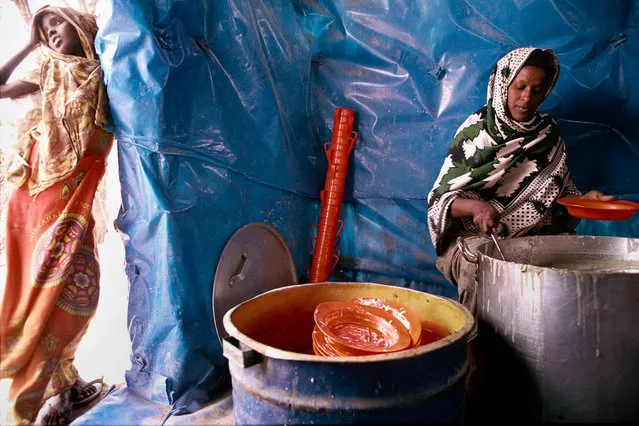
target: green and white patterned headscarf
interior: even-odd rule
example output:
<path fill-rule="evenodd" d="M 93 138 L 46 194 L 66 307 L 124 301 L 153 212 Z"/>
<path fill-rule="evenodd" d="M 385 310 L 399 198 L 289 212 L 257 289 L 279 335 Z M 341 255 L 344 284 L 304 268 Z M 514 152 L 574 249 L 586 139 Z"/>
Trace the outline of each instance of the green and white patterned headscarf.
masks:
<path fill-rule="evenodd" d="M 502 215 L 497 233 L 500 239 L 526 235 L 572 231 L 577 222 L 566 215 L 564 210 L 554 202 L 567 194 L 580 194 L 569 176 L 566 163 L 565 146 L 556 123 L 549 115 L 536 113 L 529 122 L 517 122 L 507 114 L 508 87 L 536 48 L 516 48 L 498 61 L 490 76 L 486 105 L 466 119 L 457 131 L 438 177 L 428 197 L 428 220 L 431 238 L 439 256 L 458 233 L 480 234 L 479 228 L 472 223 L 472 218 L 453 219 L 450 214 L 450 206 L 457 197 L 488 201 Z M 559 75 L 559 64 L 553 51 L 545 50 L 550 54 L 555 70 L 554 75 L 547 76 L 549 83 L 544 99 L 551 93 Z"/>

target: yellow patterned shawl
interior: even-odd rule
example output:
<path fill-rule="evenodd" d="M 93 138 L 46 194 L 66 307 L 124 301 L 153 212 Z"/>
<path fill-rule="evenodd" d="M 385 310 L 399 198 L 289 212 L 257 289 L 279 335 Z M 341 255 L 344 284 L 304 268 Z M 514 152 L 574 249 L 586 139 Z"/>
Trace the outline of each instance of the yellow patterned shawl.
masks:
<path fill-rule="evenodd" d="M 39 85 L 42 93 L 41 116 L 33 113 L 26 131 L 21 134 L 14 148 L 16 155 L 7 175 L 7 180 L 19 187 L 28 182 L 29 193 L 33 196 L 71 174 L 78 163 L 83 157 L 95 127 L 104 129 L 108 119 L 108 101 L 103 81 L 103 73 L 93 44 L 97 29 L 96 19 L 91 15 L 67 8 L 45 6 L 34 15 L 35 23 L 45 14 L 51 12 L 56 14 L 72 24 L 77 30 L 86 58 L 58 53 L 49 47 L 41 29 L 41 49 L 44 57 L 38 75 L 22 79 Z M 30 156 L 35 141 L 38 141 L 36 155 Z"/>

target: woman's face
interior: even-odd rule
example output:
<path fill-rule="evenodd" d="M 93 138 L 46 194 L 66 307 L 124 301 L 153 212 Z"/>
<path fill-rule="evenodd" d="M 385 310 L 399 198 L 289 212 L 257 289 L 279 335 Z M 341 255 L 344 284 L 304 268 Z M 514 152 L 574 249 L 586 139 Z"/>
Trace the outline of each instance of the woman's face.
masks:
<path fill-rule="evenodd" d="M 524 66 L 517 75 L 508 88 L 508 112 L 511 118 L 520 122 L 526 122 L 531 120 L 537 111 L 543 100 L 547 89 L 547 77 L 544 71 L 540 68 L 533 66 Z"/>
<path fill-rule="evenodd" d="M 48 44 L 50 48 L 59 53 L 78 56 L 85 56 L 81 44 L 78 34 L 74 26 L 56 14 L 50 12 L 43 15 L 41 25 Z"/>

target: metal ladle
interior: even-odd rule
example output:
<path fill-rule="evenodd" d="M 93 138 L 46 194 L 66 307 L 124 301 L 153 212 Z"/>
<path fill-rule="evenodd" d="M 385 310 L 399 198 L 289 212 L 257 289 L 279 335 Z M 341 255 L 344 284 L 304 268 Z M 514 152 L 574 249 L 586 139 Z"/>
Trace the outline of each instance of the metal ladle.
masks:
<path fill-rule="evenodd" d="M 506 260 L 501 249 L 501 248 L 495 235 L 495 234 L 494 230 L 491 234 L 492 239 L 496 246 L 502 258 L 502 260 L 506 261 Z"/>

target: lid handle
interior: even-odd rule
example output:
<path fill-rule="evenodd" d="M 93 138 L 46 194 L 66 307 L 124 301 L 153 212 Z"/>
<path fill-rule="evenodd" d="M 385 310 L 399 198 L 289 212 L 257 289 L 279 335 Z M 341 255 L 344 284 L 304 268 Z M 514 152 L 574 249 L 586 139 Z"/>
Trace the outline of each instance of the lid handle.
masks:
<path fill-rule="evenodd" d="M 249 269 L 250 264 L 249 257 L 247 251 L 243 251 L 241 255 L 240 263 L 237 269 L 235 274 L 231 276 L 228 282 L 229 287 L 233 288 L 237 280 L 243 280 L 246 276 Z"/>

